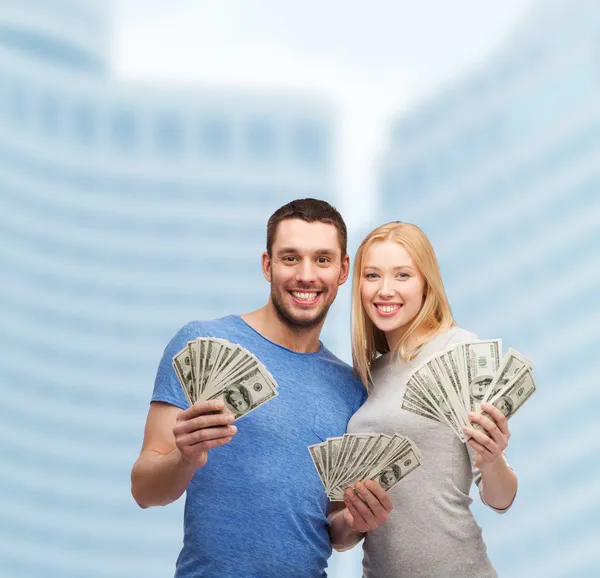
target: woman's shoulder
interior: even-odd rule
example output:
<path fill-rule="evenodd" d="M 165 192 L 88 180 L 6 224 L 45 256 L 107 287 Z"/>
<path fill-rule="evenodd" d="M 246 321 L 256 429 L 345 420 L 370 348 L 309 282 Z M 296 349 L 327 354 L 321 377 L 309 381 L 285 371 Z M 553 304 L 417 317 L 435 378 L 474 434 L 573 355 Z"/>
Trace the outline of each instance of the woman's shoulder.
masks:
<path fill-rule="evenodd" d="M 443 332 L 436 335 L 424 345 L 422 353 L 432 353 L 436 351 L 447 349 L 457 344 L 477 340 L 477 334 L 457 326 L 454 326 Z"/>
<path fill-rule="evenodd" d="M 451 328 L 443 334 L 443 339 L 445 340 L 444 347 L 450 347 L 457 344 L 472 341 L 474 341 L 478 339 L 477 335 L 473 332 L 457 326 Z"/>

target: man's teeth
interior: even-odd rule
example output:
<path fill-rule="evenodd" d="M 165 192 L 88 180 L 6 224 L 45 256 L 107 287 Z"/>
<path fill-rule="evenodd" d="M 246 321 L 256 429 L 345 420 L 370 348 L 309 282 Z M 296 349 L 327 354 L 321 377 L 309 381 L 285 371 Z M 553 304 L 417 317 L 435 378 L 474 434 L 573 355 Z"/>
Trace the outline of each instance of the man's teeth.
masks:
<path fill-rule="evenodd" d="M 312 301 L 317 298 L 317 293 L 297 292 L 292 292 L 292 294 L 296 299 L 308 301 Z"/>
<path fill-rule="evenodd" d="M 376 305 L 377 308 L 383 312 L 392 312 L 400 308 L 400 305 L 396 304 L 392 305 Z"/>

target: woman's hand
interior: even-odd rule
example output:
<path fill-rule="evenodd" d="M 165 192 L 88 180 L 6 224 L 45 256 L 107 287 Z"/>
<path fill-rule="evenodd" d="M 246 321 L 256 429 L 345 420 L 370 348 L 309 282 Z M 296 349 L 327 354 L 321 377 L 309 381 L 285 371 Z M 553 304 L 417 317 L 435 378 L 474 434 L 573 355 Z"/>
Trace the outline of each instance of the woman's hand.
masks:
<path fill-rule="evenodd" d="M 383 489 L 379 483 L 373 480 L 368 480 L 365 482 L 359 481 L 355 483 L 354 488 L 351 487 L 346 489 L 344 495 L 344 501 L 346 508 L 343 515 L 346 523 L 352 530 L 363 533 L 374 530 L 387 521 L 389 514 L 394 507 L 387 491 Z"/>
<path fill-rule="evenodd" d="M 476 460 L 475 464 L 479 469 L 484 468 L 493 464 L 500 458 L 507 447 L 510 434 L 505 416 L 495 407 L 488 403 L 484 403 L 481 407 L 487 415 L 480 414 L 469 412 L 468 416 L 471 421 L 480 425 L 485 431 L 474 430 L 474 428 L 463 426 L 463 432 L 471 438 L 467 441 L 468 445 L 476 451 Z"/>

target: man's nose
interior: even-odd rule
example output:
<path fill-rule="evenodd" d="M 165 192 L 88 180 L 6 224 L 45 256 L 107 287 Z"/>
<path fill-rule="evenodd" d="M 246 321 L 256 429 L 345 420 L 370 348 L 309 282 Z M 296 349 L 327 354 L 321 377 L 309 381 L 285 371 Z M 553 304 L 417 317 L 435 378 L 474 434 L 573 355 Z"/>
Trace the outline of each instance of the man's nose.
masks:
<path fill-rule="evenodd" d="M 298 267 L 296 275 L 296 281 L 303 283 L 312 283 L 316 281 L 316 272 L 315 267 L 311 260 L 306 259 L 301 262 Z"/>

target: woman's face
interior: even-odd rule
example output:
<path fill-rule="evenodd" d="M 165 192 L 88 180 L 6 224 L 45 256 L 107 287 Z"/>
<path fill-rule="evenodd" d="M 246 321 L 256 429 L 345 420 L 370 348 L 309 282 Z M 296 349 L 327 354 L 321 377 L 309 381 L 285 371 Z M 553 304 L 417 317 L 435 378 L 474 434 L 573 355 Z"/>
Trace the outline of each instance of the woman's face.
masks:
<path fill-rule="evenodd" d="M 373 243 L 366 253 L 364 258 L 360 284 L 362 305 L 366 313 L 375 326 L 384 332 L 391 347 L 395 345 L 420 310 L 423 302 L 425 286 L 425 281 L 410 255 L 403 245 L 391 240 Z"/>

